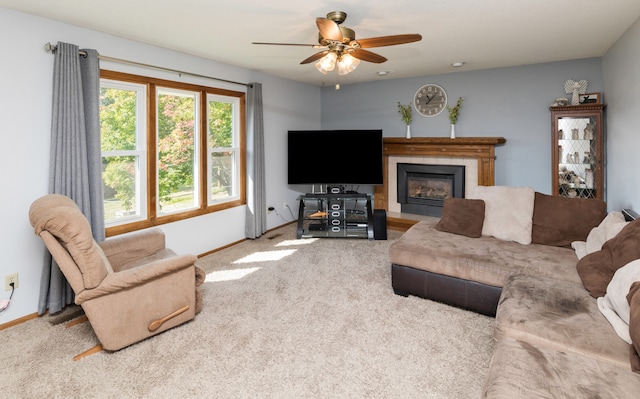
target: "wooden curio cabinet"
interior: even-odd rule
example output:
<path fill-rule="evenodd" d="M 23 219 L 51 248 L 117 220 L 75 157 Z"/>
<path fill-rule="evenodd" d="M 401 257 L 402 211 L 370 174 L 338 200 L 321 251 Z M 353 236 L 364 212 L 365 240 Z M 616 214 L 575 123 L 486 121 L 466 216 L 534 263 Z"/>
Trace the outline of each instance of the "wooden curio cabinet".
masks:
<path fill-rule="evenodd" d="M 604 131 L 603 116 L 605 104 L 583 104 L 571 106 L 554 106 L 550 107 L 552 118 L 552 195 L 581 198 L 593 198 L 604 199 Z"/>

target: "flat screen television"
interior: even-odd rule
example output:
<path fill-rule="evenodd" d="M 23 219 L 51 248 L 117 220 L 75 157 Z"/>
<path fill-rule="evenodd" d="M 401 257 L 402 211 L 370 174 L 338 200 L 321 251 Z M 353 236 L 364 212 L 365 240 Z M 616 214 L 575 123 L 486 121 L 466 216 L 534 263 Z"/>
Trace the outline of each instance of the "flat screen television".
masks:
<path fill-rule="evenodd" d="M 288 131 L 288 184 L 360 185 L 375 185 L 383 183 L 383 139 L 382 130 L 316 130 L 312 131 Z"/>

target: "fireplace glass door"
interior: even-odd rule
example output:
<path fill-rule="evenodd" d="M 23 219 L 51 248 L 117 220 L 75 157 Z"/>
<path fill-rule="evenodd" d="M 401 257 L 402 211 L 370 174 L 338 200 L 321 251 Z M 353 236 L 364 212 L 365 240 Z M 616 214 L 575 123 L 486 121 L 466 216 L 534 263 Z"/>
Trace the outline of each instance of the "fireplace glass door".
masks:
<path fill-rule="evenodd" d="M 408 213 L 432 216 L 441 216 L 443 203 L 445 199 L 452 197 L 464 197 L 465 169 L 464 165 L 440 165 L 408 164 L 402 163 L 397 166 L 398 174 L 397 179 L 398 183 L 397 196 L 403 213 Z"/>

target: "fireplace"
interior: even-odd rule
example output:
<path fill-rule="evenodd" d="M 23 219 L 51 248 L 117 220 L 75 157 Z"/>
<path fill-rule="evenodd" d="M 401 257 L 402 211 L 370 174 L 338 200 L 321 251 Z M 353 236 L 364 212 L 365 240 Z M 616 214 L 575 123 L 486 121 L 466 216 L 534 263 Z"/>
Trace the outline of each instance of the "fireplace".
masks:
<path fill-rule="evenodd" d="M 506 143 L 506 139 L 502 137 L 466 137 L 451 139 L 447 137 L 416 137 L 409 139 L 401 137 L 384 137 L 383 142 L 384 147 L 383 160 L 383 184 L 374 187 L 375 194 L 374 199 L 375 208 L 387 210 L 387 228 L 405 231 L 420 220 L 419 214 L 401 213 L 401 206 L 397 198 L 397 163 L 450 165 L 465 165 L 465 193 L 470 193 L 476 186 L 491 186 L 495 184 L 496 149 Z"/>
<path fill-rule="evenodd" d="M 431 216 L 441 216 L 443 203 L 446 198 L 455 197 L 460 198 L 464 197 L 465 179 L 465 166 L 459 165 L 438 165 L 397 163 L 397 198 L 403 213 L 407 213 Z"/>

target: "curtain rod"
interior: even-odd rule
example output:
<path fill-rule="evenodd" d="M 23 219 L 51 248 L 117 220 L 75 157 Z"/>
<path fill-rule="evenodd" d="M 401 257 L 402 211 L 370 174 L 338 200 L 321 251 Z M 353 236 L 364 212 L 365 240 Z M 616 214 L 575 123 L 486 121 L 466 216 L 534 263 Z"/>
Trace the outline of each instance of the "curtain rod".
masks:
<path fill-rule="evenodd" d="M 99 55 L 98 58 L 102 60 L 125 64 L 147 68 L 176 73 L 182 75 L 187 75 L 195 77 L 210 79 L 227 83 L 251 87 L 251 83 L 245 83 L 213 77 L 174 69 L 136 62 L 107 56 Z M 58 47 L 51 43 L 46 43 L 44 47 L 46 51 L 51 52 L 53 55 Z M 79 55 L 86 57 L 87 53 L 79 49 Z"/>

